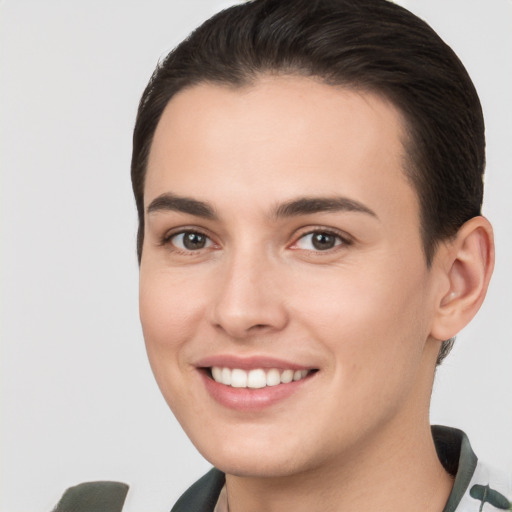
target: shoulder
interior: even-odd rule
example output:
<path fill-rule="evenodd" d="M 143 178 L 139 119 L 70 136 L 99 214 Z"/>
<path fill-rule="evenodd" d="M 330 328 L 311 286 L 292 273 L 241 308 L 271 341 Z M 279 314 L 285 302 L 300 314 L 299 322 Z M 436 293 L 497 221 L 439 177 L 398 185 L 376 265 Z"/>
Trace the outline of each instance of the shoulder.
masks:
<path fill-rule="evenodd" d="M 512 473 L 499 470 L 479 460 L 472 448 L 468 438 L 464 432 L 457 429 L 441 426 L 432 426 L 432 433 L 438 456 L 446 471 L 454 477 L 453 488 L 443 512 L 496 512 L 500 510 L 507 510 L 512 511 Z"/>
<path fill-rule="evenodd" d="M 439 459 L 448 473 L 454 477 L 453 487 L 443 512 L 495 512 L 499 510 L 512 510 L 512 474 L 497 469 L 479 460 L 472 448 L 468 438 L 462 430 L 442 426 L 434 425 L 431 430 Z"/>
<path fill-rule="evenodd" d="M 463 497 L 460 504 L 460 512 L 484 510 L 488 512 L 503 510 L 512 510 L 512 473 L 499 470 L 479 460 L 466 492 Z"/>
<path fill-rule="evenodd" d="M 128 492 L 129 486 L 123 482 L 103 481 L 87 482 L 68 488 L 52 512 L 91 512 L 99 510 L 103 512 L 121 512 Z M 170 512 L 213 512 L 225 481 L 225 474 L 213 468 L 189 488 L 179 499 Z"/>
<path fill-rule="evenodd" d="M 128 492 L 129 487 L 126 483 L 111 481 L 96 481 L 94 482 L 85 482 L 69 488 L 65 492 L 53 512 L 89 512 L 97 510 L 104 512 L 121 512 Z"/>

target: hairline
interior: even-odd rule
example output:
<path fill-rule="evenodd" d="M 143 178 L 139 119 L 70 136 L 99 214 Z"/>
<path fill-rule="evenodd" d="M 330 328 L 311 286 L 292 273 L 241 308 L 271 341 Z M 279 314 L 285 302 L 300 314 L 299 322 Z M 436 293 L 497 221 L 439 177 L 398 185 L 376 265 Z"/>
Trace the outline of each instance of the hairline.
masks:
<path fill-rule="evenodd" d="M 194 88 L 207 85 L 221 87 L 234 91 L 239 91 L 256 87 L 265 77 L 282 78 L 308 78 L 318 83 L 342 90 L 372 95 L 391 106 L 398 115 L 400 123 L 399 139 L 402 147 L 401 169 L 405 178 L 414 192 L 418 207 L 419 226 L 426 266 L 430 269 L 438 244 L 444 239 L 440 237 L 433 239 L 428 236 L 426 213 L 420 197 L 420 185 L 416 182 L 415 177 L 421 179 L 423 174 L 414 155 L 417 150 L 417 136 L 413 132 L 414 123 L 410 120 L 404 110 L 383 87 L 365 85 L 354 80 L 333 80 L 319 74 L 313 73 L 304 68 L 289 66 L 282 68 L 269 67 L 246 73 L 237 79 L 229 79 L 225 77 L 221 79 L 213 78 L 205 78 L 193 80 L 177 89 L 167 100 L 165 106 L 161 109 L 159 117 L 148 143 L 147 152 L 141 169 L 143 177 L 141 185 L 142 211 L 145 219 L 144 196 L 145 185 L 151 151 L 155 135 L 164 113 L 173 99 L 178 95 Z M 142 255 L 142 248 L 145 232 L 143 221 L 139 226 L 142 236 L 139 259 L 139 265 Z"/>

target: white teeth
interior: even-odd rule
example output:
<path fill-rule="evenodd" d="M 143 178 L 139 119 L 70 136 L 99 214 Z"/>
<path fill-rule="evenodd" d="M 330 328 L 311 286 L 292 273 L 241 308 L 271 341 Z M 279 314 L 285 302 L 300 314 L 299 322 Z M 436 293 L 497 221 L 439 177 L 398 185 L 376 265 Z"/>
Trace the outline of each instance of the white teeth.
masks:
<path fill-rule="evenodd" d="M 248 374 L 247 383 L 247 387 L 252 388 L 262 388 L 266 386 L 266 377 L 265 373 L 263 369 L 257 369 L 251 370 Z"/>
<path fill-rule="evenodd" d="M 266 379 L 266 385 L 269 386 L 274 386 L 280 384 L 281 380 L 280 379 L 280 374 L 279 370 L 275 369 L 271 369 L 267 372 Z"/>
<path fill-rule="evenodd" d="M 231 372 L 231 385 L 232 387 L 241 388 L 247 387 L 247 385 L 248 375 L 246 371 L 239 369 L 233 369 Z"/>
<path fill-rule="evenodd" d="M 232 369 L 225 367 L 218 367 L 214 366 L 211 369 L 212 378 L 217 382 L 237 388 L 247 388 L 258 389 L 267 386 L 275 386 L 281 384 L 285 384 L 305 378 L 311 372 L 308 370 L 296 370 L 288 369 L 280 371 L 279 369 L 274 368 L 266 370 L 259 368 L 248 371 L 240 369 Z"/>
<path fill-rule="evenodd" d="M 212 375 L 214 380 L 218 382 L 222 382 L 223 381 L 222 376 L 222 369 L 219 367 L 212 367 Z"/>
<path fill-rule="evenodd" d="M 218 382 L 221 382 L 227 385 L 231 385 L 231 370 L 228 368 L 222 368 L 221 376 L 221 380 Z"/>
<path fill-rule="evenodd" d="M 289 383 L 293 380 L 294 372 L 293 370 L 284 370 L 281 375 L 281 383 Z"/>

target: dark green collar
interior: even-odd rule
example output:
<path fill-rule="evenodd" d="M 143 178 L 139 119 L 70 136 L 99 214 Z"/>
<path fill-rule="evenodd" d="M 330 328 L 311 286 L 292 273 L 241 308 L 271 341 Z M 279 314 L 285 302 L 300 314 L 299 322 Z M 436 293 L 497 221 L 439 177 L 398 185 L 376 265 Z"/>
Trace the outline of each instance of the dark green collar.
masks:
<path fill-rule="evenodd" d="M 443 512 L 455 512 L 462 498 L 466 492 L 477 465 L 478 460 L 472 449 L 469 441 L 465 433 L 457 429 L 440 426 L 432 426 L 432 433 L 438 457 L 447 472 L 454 476 L 454 485 L 444 509 Z"/>
<path fill-rule="evenodd" d="M 432 432 L 438 456 L 448 473 L 455 477 L 454 485 L 443 512 L 454 512 L 468 487 L 477 464 L 477 457 L 473 452 L 468 439 L 464 432 L 456 429 L 440 426 L 432 426 Z M 214 467 L 184 493 L 172 508 L 171 512 L 213 512 L 221 490 L 225 482 L 225 475 Z"/>
<path fill-rule="evenodd" d="M 225 474 L 215 468 L 213 468 L 195 483 L 181 496 L 170 512 L 213 512 L 215 507 L 221 490 L 225 482 Z"/>

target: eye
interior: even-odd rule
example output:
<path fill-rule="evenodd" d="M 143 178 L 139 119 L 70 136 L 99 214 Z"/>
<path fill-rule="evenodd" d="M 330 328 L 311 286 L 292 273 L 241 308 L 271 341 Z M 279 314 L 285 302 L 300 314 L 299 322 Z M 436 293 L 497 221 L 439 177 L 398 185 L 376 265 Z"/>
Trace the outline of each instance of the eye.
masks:
<path fill-rule="evenodd" d="M 313 251 L 326 251 L 343 244 L 348 244 L 348 242 L 338 235 L 334 233 L 326 231 L 315 231 L 306 234 L 300 237 L 295 244 L 295 248 Z"/>
<path fill-rule="evenodd" d="M 207 248 L 213 245 L 212 240 L 207 236 L 202 233 L 193 231 L 185 231 L 171 235 L 167 240 L 175 247 L 180 250 L 191 251 L 195 251 Z"/>

